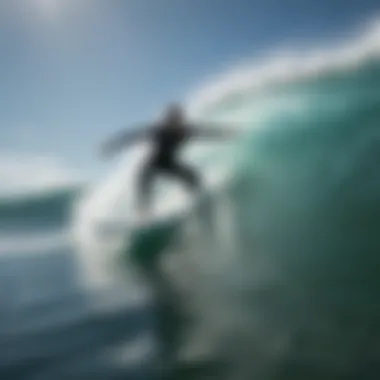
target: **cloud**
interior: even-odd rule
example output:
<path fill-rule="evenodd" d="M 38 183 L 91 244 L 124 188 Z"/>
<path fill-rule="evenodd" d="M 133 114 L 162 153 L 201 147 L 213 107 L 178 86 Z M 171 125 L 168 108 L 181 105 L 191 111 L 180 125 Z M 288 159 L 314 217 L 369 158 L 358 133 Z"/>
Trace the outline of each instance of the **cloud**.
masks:
<path fill-rule="evenodd" d="M 79 183 L 79 175 L 67 167 L 59 158 L 55 157 L 40 155 L 8 153 L 10 154 L 0 154 L 0 194 L 5 195 L 14 195 L 57 189 L 62 187 L 71 186 Z"/>

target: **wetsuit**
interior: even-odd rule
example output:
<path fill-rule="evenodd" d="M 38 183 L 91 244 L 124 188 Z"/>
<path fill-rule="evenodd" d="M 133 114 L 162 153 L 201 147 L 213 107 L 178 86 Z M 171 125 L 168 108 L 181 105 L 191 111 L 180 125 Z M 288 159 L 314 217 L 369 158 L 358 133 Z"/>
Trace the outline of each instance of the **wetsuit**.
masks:
<path fill-rule="evenodd" d="M 204 128 L 199 125 L 167 125 L 164 123 L 141 128 L 137 131 L 123 131 L 119 133 L 106 143 L 104 147 L 106 154 L 112 153 L 137 140 L 146 139 L 153 141 L 153 150 L 151 155 L 144 165 L 139 176 L 137 183 L 138 207 L 142 210 L 146 209 L 149 205 L 149 199 L 152 182 L 156 174 L 163 173 L 182 180 L 193 192 L 200 190 L 200 180 L 197 173 L 189 167 L 179 162 L 178 158 L 178 154 L 183 145 L 187 143 L 189 139 L 199 137 L 203 139 L 213 139 L 228 138 L 233 135 L 232 131 L 222 129 L 208 128 Z"/>
<path fill-rule="evenodd" d="M 196 172 L 191 168 L 183 164 L 178 161 L 178 154 L 183 145 L 195 134 L 191 128 L 183 127 L 172 127 L 163 125 L 155 128 L 150 134 L 150 138 L 153 142 L 153 151 L 150 157 L 143 167 L 140 176 L 138 183 L 138 188 L 139 204 L 140 208 L 147 208 L 149 203 L 150 190 L 152 185 L 152 181 L 156 174 L 163 173 L 182 180 L 191 190 L 198 191 L 200 187 L 200 180 Z"/>

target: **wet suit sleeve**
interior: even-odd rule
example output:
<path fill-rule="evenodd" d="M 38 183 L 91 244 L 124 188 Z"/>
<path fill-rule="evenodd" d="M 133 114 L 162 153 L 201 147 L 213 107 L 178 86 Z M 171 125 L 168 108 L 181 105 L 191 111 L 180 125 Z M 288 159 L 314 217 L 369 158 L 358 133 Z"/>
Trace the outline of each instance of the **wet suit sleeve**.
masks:
<path fill-rule="evenodd" d="M 153 126 L 150 126 L 137 129 L 118 132 L 114 136 L 107 140 L 105 142 L 102 146 L 102 153 L 106 155 L 110 155 L 115 153 L 121 150 L 121 149 L 138 141 L 149 137 L 153 132 Z"/>

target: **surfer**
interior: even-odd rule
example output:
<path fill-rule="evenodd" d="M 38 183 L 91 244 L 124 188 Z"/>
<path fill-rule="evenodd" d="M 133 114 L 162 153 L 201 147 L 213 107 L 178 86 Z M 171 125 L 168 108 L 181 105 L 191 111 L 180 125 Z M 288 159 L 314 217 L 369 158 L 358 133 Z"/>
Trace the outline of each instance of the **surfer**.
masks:
<path fill-rule="evenodd" d="M 167 174 L 183 182 L 195 193 L 199 193 L 202 187 L 199 173 L 189 166 L 179 161 L 179 154 L 181 149 L 186 143 L 195 138 L 230 138 L 236 134 L 231 130 L 226 128 L 205 128 L 198 124 L 194 124 L 188 121 L 181 106 L 177 104 L 171 104 L 165 110 L 162 119 L 136 130 L 123 131 L 116 134 L 102 146 L 102 153 L 108 156 L 115 153 L 125 147 L 142 140 L 150 140 L 153 144 L 153 148 L 148 158 L 145 162 L 138 175 L 137 186 L 138 205 L 140 216 L 145 219 L 149 204 L 152 182 L 156 175 Z M 132 251 L 136 259 L 136 265 L 141 275 L 152 288 L 158 312 L 158 331 L 160 338 L 160 356 L 163 367 L 170 367 L 170 363 L 175 362 L 182 337 L 182 330 L 186 320 L 186 312 L 181 300 L 173 286 L 163 272 L 160 263 L 162 249 L 168 242 L 165 237 L 171 236 L 175 229 L 171 228 L 168 235 L 167 227 L 163 226 L 163 230 L 158 230 L 161 237 L 160 242 L 156 244 L 153 255 L 146 255 L 146 245 L 141 242 L 148 242 L 153 236 L 157 236 L 157 229 L 142 229 L 134 238 Z"/>
<path fill-rule="evenodd" d="M 232 130 L 218 128 L 203 128 L 199 125 L 194 125 L 187 121 L 183 110 L 181 106 L 177 104 L 172 104 L 167 107 L 161 120 L 136 131 L 124 131 L 116 135 L 105 143 L 102 148 L 103 154 L 110 155 L 129 145 L 143 139 L 150 139 L 153 143 L 153 150 L 150 156 L 142 168 L 138 179 L 137 188 L 138 199 L 137 201 L 139 210 L 142 215 L 146 213 L 149 203 L 152 181 L 157 174 L 166 174 L 178 179 L 183 182 L 195 193 L 199 192 L 201 188 L 201 183 L 199 174 L 191 167 L 179 161 L 178 157 L 180 149 L 191 139 L 196 138 L 228 138 L 234 135 Z"/>

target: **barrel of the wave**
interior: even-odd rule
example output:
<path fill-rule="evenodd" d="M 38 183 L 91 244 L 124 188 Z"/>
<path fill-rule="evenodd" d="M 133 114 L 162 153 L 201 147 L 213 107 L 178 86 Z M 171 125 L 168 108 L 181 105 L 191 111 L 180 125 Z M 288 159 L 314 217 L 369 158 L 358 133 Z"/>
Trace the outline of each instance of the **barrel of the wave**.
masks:
<path fill-rule="evenodd" d="M 232 193 L 239 222 L 239 247 L 236 251 L 236 266 L 232 265 L 233 281 L 227 276 L 228 284 L 234 291 L 225 292 L 228 310 L 233 310 L 231 329 L 226 340 L 226 355 L 237 378 L 284 379 L 377 379 L 380 373 L 379 346 L 379 328 L 380 306 L 379 298 L 380 238 L 379 230 L 380 210 L 380 173 L 378 165 L 380 161 L 379 102 L 380 64 L 371 61 L 350 71 L 332 72 L 311 79 L 298 88 L 293 84 L 289 87 L 287 100 L 299 101 L 299 108 L 286 114 L 271 107 L 266 123 L 247 148 L 247 164 L 239 184 Z M 257 105 L 257 98 L 252 98 L 251 105 Z M 249 93 L 245 102 L 249 105 Z"/>

